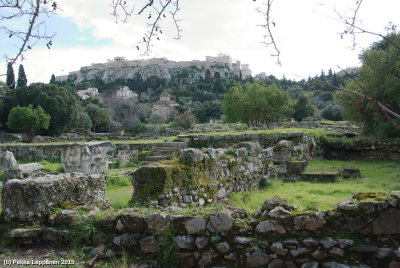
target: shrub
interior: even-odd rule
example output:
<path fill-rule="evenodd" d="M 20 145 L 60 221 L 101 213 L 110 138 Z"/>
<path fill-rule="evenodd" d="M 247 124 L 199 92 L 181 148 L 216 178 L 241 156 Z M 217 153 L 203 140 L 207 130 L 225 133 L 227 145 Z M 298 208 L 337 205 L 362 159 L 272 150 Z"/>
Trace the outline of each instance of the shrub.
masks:
<path fill-rule="evenodd" d="M 177 126 L 181 127 L 185 129 L 187 129 L 191 128 L 196 121 L 195 117 L 189 112 L 191 111 L 187 111 L 175 117 L 175 120 L 174 120 L 177 125 Z"/>
<path fill-rule="evenodd" d="M 322 110 L 321 115 L 324 118 L 329 120 L 338 121 L 342 120 L 343 109 L 340 106 L 336 105 L 330 105 L 328 106 Z"/>

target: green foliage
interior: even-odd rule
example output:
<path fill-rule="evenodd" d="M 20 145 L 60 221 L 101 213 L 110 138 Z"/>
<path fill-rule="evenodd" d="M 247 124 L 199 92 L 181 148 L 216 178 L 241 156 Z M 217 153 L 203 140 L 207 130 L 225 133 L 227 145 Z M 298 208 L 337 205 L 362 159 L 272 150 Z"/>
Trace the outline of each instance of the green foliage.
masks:
<path fill-rule="evenodd" d="M 56 79 L 54 74 L 52 74 L 51 76 L 51 80 L 50 78 L 49 84 L 56 84 Z"/>
<path fill-rule="evenodd" d="M 23 65 L 21 64 L 19 65 L 18 76 L 17 83 L 17 87 L 26 87 L 27 85 L 27 80 Z"/>
<path fill-rule="evenodd" d="M 109 114 L 107 108 L 103 108 L 98 105 L 90 103 L 85 107 L 85 111 L 89 116 L 93 125 L 93 131 L 95 132 L 100 130 L 101 131 L 107 131 L 109 128 L 110 123 L 110 119 Z"/>
<path fill-rule="evenodd" d="M 45 112 L 51 116 L 49 128 L 44 134 L 57 135 L 61 133 L 70 131 L 75 126 L 75 122 L 79 108 L 79 100 L 74 88 L 68 87 L 59 87 L 55 85 L 36 83 L 32 83 L 28 87 L 16 88 L 18 89 L 8 91 L 4 99 L 4 107 L 0 118 L 5 121 L 7 118 L 9 113 L 14 106 L 27 106 L 31 104 L 34 106 L 41 106 Z"/>
<path fill-rule="evenodd" d="M 321 115 L 324 118 L 330 120 L 337 121 L 341 121 L 342 119 L 343 110 L 340 106 L 336 105 L 330 105 L 328 106 L 322 110 Z"/>
<path fill-rule="evenodd" d="M 360 72 L 359 81 L 373 98 L 389 107 L 394 111 L 400 111 L 400 79 L 400 51 L 387 41 L 383 40 L 372 45 L 371 48 L 363 52 L 360 56 L 363 65 Z M 400 137 L 400 132 L 391 123 L 386 120 L 375 104 L 359 96 L 344 92 L 338 92 L 335 97 L 341 106 L 345 108 L 344 118 L 362 123 L 365 133 L 372 133 L 379 136 L 386 137 Z M 400 33 L 392 33 L 386 36 L 386 37 L 396 44 L 400 45 Z M 353 91 L 359 90 L 364 93 L 356 82 L 351 82 L 346 88 Z M 395 120 L 399 125 L 400 120 Z"/>
<path fill-rule="evenodd" d="M 225 96 L 222 105 L 225 117 L 225 121 L 229 123 L 243 122 L 250 126 L 261 126 L 265 124 L 268 125 L 279 120 L 286 118 L 292 114 L 292 110 L 289 95 L 274 84 L 266 86 L 261 82 L 256 83 L 247 83 L 245 89 L 239 84 L 235 84 Z"/>
<path fill-rule="evenodd" d="M 191 111 L 187 111 L 175 117 L 174 122 L 175 120 L 176 125 L 185 129 L 190 129 L 195 122 L 196 120 L 194 116 L 189 112 Z"/>
<path fill-rule="evenodd" d="M 77 115 L 76 124 L 75 126 L 77 130 L 90 130 L 92 127 L 93 126 L 92 121 L 90 117 L 87 112 L 83 111 L 80 111 Z"/>
<path fill-rule="evenodd" d="M 156 114 L 152 114 L 149 119 L 148 122 L 151 124 L 164 124 L 166 120 L 160 115 Z"/>
<path fill-rule="evenodd" d="M 162 247 L 162 250 L 160 255 L 159 256 L 159 261 L 163 264 L 168 265 L 172 265 L 170 264 L 174 263 L 175 257 L 175 253 L 176 253 L 178 248 L 175 241 L 175 237 L 173 233 L 169 231 L 164 231 L 164 232 L 158 239 L 159 242 Z"/>
<path fill-rule="evenodd" d="M 7 65 L 7 69 L 6 84 L 8 88 L 13 89 L 14 89 L 16 85 L 15 84 L 15 77 L 12 65 L 10 61 Z"/>
<path fill-rule="evenodd" d="M 7 125 L 10 129 L 27 134 L 29 142 L 33 138 L 34 134 L 41 128 L 46 129 L 49 127 L 50 115 L 46 114 L 43 109 L 39 106 L 35 108 L 31 105 L 27 107 L 23 107 L 17 106 L 12 109 L 9 114 L 8 118 Z"/>
<path fill-rule="evenodd" d="M 38 162 L 39 164 L 43 165 L 45 170 L 51 173 L 62 173 L 64 172 L 64 168 L 61 162 L 57 161 L 46 160 L 42 160 Z"/>
<path fill-rule="evenodd" d="M 316 108 L 312 105 L 310 104 L 309 100 L 305 94 L 301 93 L 298 98 L 295 104 L 294 105 L 294 119 L 297 121 L 302 121 L 304 118 L 313 116 L 315 113 Z"/>

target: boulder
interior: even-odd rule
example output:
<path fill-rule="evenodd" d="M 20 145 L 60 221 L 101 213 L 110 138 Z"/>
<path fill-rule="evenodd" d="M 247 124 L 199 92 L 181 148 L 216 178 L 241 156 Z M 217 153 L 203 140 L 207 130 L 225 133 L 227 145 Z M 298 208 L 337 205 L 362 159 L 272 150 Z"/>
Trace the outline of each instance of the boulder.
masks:
<path fill-rule="evenodd" d="M 298 216 L 294 218 L 294 228 L 297 230 L 304 229 L 313 231 L 317 230 L 321 228 L 326 224 L 326 220 L 322 218 L 312 215 L 307 215 L 305 216 Z"/>
<path fill-rule="evenodd" d="M 145 230 L 145 221 L 144 216 L 135 214 L 121 214 L 119 217 L 122 223 L 126 228 L 129 232 L 136 233 L 143 233 Z"/>
<path fill-rule="evenodd" d="M 279 206 L 269 212 L 268 215 L 273 218 L 285 219 L 290 217 L 294 215 L 289 211 L 283 208 Z"/>
<path fill-rule="evenodd" d="M 185 221 L 184 225 L 186 230 L 188 234 L 196 234 L 205 230 L 206 226 L 206 220 L 202 218 L 198 217 L 193 217 L 192 219 Z"/>
<path fill-rule="evenodd" d="M 203 159 L 203 154 L 199 149 L 191 148 L 187 148 L 182 151 L 180 158 L 180 162 L 188 164 L 190 164 L 202 161 Z"/>
<path fill-rule="evenodd" d="M 13 153 L 9 151 L 5 151 L 1 153 L 0 154 L 0 170 L 6 169 L 10 168 L 15 167 L 17 166 L 17 162 L 15 158 Z"/>
<path fill-rule="evenodd" d="M 182 249 L 186 249 L 193 250 L 195 247 L 195 240 L 192 236 L 188 235 L 189 236 L 177 236 L 174 238 L 176 245 L 177 243 L 178 248 Z"/>
<path fill-rule="evenodd" d="M 24 222 L 35 222 L 48 216 L 53 209 L 66 205 L 73 206 L 78 206 L 95 205 L 101 207 L 107 206 L 104 175 L 96 174 L 75 174 L 46 175 L 35 179 L 30 178 L 23 180 L 13 179 L 4 184 L 1 201 L 2 203 L 2 214 L 5 221 L 9 221 L 14 220 Z"/>
<path fill-rule="evenodd" d="M 207 227 L 212 232 L 219 232 L 224 233 L 230 231 L 232 227 L 233 223 L 231 215 L 227 213 L 218 213 L 214 215 L 212 215 L 210 216 L 210 220 Z"/>
<path fill-rule="evenodd" d="M 165 216 L 167 215 L 160 213 L 156 213 L 158 214 L 153 214 L 146 217 L 145 220 L 147 224 L 147 230 L 151 233 L 159 233 L 165 230 L 170 224 L 170 220 Z"/>
<path fill-rule="evenodd" d="M 147 237 L 140 240 L 139 241 L 140 246 L 142 251 L 145 253 L 158 253 L 161 249 L 156 239 L 152 236 L 151 237 Z"/>
<path fill-rule="evenodd" d="M 278 222 L 274 220 L 267 220 L 259 223 L 256 227 L 256 232 L 259 233 L 263 234 L 269 232 L 275 232 L 281 234 L 285 234 L 286 232 L 285 228 Z"/>

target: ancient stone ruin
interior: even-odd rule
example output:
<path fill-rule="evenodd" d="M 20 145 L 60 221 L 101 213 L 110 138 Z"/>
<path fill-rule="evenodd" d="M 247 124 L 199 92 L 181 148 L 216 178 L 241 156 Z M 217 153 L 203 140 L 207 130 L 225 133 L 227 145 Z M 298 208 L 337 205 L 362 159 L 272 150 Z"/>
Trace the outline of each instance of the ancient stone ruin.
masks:
<path fill-rule="evenodd" d="M 95 205 L 105 207 L 105 180 L 104 175 L 98 174 L 94 174 L 88 175 L 71 173 L 73 174 L 46 175 L 36 178 L 28 178 L 23 180 L 13 179 L 6 182 L 2 190 L 1 202 L 2 208 L 2 215 L 5 221 L 15 220 L 22 222 L 35 222 L 44 219 L 56 208 L 71 206 L 76 206 Z"/>
<path fill-rule="evenodd" d="M 204 212 L 199 215 L 180 215 L 185 212 L 179 210 L 174 213 L 156 213 L 144 215 L 131 208 L 121 210 L 119 215 L 105 216 L 98 221 L 98 228 L 86 235 L 93 240 L 100 257 L 114 256 L 124 251 L 140 257 L 158 261 L 162 267 L 168 267 L 172 263 L 185 267 L 268 267 L 326 267 L 400 267 L 400 251 L 396 239 L 400 234 L 400 219 L 400 192 L 391 193 L 375 193 L 355 194 L 352 199 L 344 201 L 327 211 L 319 212 L 299 210 L 277 196 L 265 200 L 261 208 L 250 216 L 246 210 L 231 208 L 218 212 Z M 25 228 L 16 228 L 9 231 L 6 236 L 15 243 L 29 245 L 39 242 L 52 243 L 68 243 L 67 237 L 75 237 L 73 226 L 82 219 L 93 219 L 93 209 L 84 216 L 70 210 L 65 210 L 49 217 L 48 225 Z M 109 249 L 100 248 L 105 244 L 109 245 Z"/>
<path fill-rule="evenodd" d="M 109 142 L 89 142 L 85 143 L 81 143 L 67 144 L 61 147 L 61 159 L 66 173 L 75 172 L 90 174 L 103 173 L 108 170 L 109 158 L 109 153 L 116 151 L 115 150 L 115 146 Z"/>

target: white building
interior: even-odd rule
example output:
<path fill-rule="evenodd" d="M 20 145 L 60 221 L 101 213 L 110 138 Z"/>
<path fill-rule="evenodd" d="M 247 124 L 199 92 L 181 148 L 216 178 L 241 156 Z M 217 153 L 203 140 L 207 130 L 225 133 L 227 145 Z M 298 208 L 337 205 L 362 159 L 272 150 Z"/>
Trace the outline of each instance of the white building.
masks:
<path fill-rule="evenodd" d="M 90 97 L 94 97 L 98 95 L 99 93 L 98 94 L 98 89 L 94 87 L 90 87 L 92 88 L 88 88 L 84 90 L 78 90 L 77 93 L 81 99 L 85 100 L 86 99 Z"/>
<path fill-rule="evenodd" d="M 125 86 L 121 86 L 120 89 L 116 91 L 117 98 L 121 98 L 125 99 L 136 98 L 139 96 L 128 88 L 130 87 Z"/>

